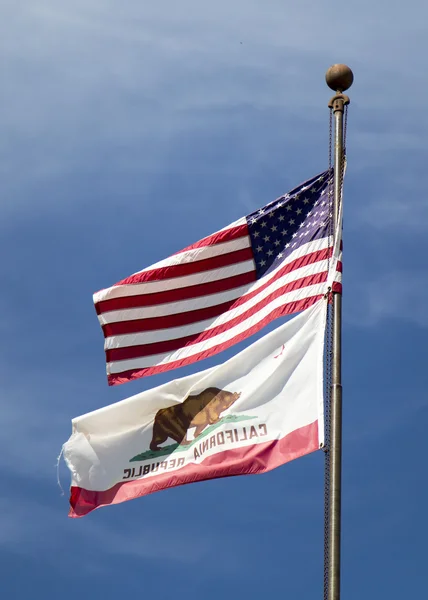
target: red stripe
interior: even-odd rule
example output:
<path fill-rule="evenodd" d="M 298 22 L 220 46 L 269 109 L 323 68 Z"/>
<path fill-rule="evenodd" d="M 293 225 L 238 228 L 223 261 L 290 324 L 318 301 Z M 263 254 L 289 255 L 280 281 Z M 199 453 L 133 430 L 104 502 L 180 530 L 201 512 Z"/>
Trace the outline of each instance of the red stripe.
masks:
<path fill-rule="evenodd" d="M 242 296 L 219 304 L 195 310 L 156 317 L 118 322 L 105 325 L 102 327 L 105 337 L 138 333 L 139 332 L 159 330 L 183 326 L 219 316 L 248 302 L 251 298 L 260 293 L 266 286 L 263 287 Z M 309 276 L 296 280 L 284 285 L 280 290 L 281 294 L 321 282 L 325 280 L 325 272 Z M 271 285 L 277 278 L 274 279 L 266 285 Z"/>
<path fill-rule="evenodd" d="M 130 296 L 103 301 L 96 304 L 97 315 L 116 310 L 123 310 L 140 307 L 148 306 L 152 306 L 169 302 L 175 302 L 203 296 L 229 290 L 252 282 L 256 280 L 255 270 L 244 284 L 242 282 L 247 274 L 244 274 L 226 279 L 188 287 L 172 289 L 167 291 L 153 294 L 145 294 L 134 296 Z M 328 248 L 321 250 L 309 253 L 290 262 L 285 264 L 274 277 L 277 278 L 294 270 L 322 260 L 326 260 L 332 256 L 333 248 Z M 254 295 L 271 284 L 271 280 L 269 280 L 252 293 Z M 249 294 L 246 298 L 252 298 Z"/>
<path fill-rule="evenodd" d="M 274 291 L 247 310 L 241 314 L 220 325 L 183 337 L 138 345 L 120 347 L 106 350 L 106 356 L 107 362 L 112 362 L 126 360 L 169 352 L 205 341 L 215 336 L 225 332 L 249 318 L 264 308 L 287 292 L 313 285 L 319 284 L 325 281 L 327 276 L 327 271 L 293 281 Z"/>
<path fill-rule="evenodd" d="M 150 318 L 111 323 L 102 327 L 105 337 L 130 334 L 140 332 L 156 330 L 182 326 L 218 316 L 220 314 L 228 312 L 228 310 L 235 307 L 237 300 L 233 299 L 226 302 L 196 310 L 169 315 Z"/>
<path fill-rule="evenodd" d="M 155 281 L 182 276 L 217 268 L 252 258 L 252 251 L 250 247 L 244 249 L 210 258 L 203 260 L 196 260 L 178 265 L 173 265 L 157 268 L 139 273 L 134 274 L 116 283 L 114 287 L 120 285 L 133 285 L 150 281 Z M 248 226 L 245 224 L 241 226 L 215 234 L 179 252 L 177 255 L 192 249 L 209 246 L 234 240 L 248 235 Z M 228 263 L 224 257 L 236 256 L 236 261 L 230 258 Z M 247 258 L 239 257 L 239 253 Z"/>
<path fill-rule="evenodd" d="M 195 243 L 178 252 L 173 255 L 174 256 L 183 252 L 187 251 L 230 241 L 244 237 L 248 235 L 248 227 L 246 222 L 232 228 L 223 230 L 209 235 Z"/>
<path fill-rule="evenodd" d="M 98 302 L 95 306 L 98 315 L 108 312 L 151 306 L 199 297 L 225 291 L 246 285 L 256 280 L 256 271 L 254 270 L 242 274 L 202 284 L 164 291 L 156 293 L 122 297 Z"/>
<path fill-rule="evenodd" d="M 276 309 L 256 324 L 227 341 L 207 350 L 185 358 L 164 364 L 141 368 L 108 375 L 108 385 L 117 385 L 143 377 L 164 372 L 181 367 L 189 365 L 212 356 L 242 341 L 261 330 L 265 326 L 277 318 L 302 311 L 311 306 L 323 296 L 319 295 L 306 298 L 302 300 L 289 303 Z"/>
<path fill-rule="evenodd" d="M 84 516 L 97 508 L 130 500 L 169 488 L 205 480 L 250 474 L 257 474 L 269 471 L 295 459 L 313 452 L 319 449 L 318 421 L 296 430 L 281 439 L 228 450 L 205 458 L 200 464 L 190 463 L 179 469 L 146 478 L 142 478 L 127 482 L 119 483 L 105 491 L 91 491 L 72 485 L 70 492 L 70 509 L 69 516 L 75 518 Z"/>
<path fill-rule="evenodd" d="M 253 255 L 251 247 L 250 247 L 200 260 L 192 260 L 191 262 L 175 265 L 171 265 L 140 273 L 131 276 L 114 285 L 133 285 L 148 282 L 170 280 L 179 277 L 191 275 L 225 267 L 252 259 Z M 171 285 L 174 285 L 172 281 Z"/>

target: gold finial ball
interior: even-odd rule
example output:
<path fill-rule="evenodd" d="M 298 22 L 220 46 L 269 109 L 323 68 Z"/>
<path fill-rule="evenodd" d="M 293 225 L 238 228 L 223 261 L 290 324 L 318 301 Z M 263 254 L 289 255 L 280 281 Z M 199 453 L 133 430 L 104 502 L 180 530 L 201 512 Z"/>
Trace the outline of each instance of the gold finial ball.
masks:
<path fill-rule="evenodd" d="M 351 87 L 354 78 L 352 70 L 346 65 L 342 64 L 335 64 L 328 69 L 326 75 L 326 82 L 329 87 L 336 92 L 342 92 L 346 90 Z"/>

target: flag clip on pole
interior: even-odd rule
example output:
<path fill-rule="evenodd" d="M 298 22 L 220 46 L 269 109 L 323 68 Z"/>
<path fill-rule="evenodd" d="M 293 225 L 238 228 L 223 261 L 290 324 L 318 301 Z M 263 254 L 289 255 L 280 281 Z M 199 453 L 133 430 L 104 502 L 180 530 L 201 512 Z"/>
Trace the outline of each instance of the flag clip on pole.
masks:
<path fill-rule="evenodd" d="M 328 554 L 327 600 L 340 600 L 340 555 L 341 533 L 341 466 L 342 444 L 342 393 L 341 360 L 342 298 L 340 292 L 333 292 L 332 360 L 330 408 L 331 423 L 330 430 L 330 446 L 328 450 L 330 454 L 328 514 L 327 542 Z M 343 118 L 346 106 L 350 101 L 348 97 L 342 93 L 353 84 L 353 74 L 350 68 L 342 64 L 336 64 L 329 68 L 326 74 L 327 85 L 336 92 L 335 96 L 330 100 L 329 107 L 333 112 L 335 124 L 334 149 L 334 229 L 336 232 L 340 213 L 344 163 L 344 135 Z"/>

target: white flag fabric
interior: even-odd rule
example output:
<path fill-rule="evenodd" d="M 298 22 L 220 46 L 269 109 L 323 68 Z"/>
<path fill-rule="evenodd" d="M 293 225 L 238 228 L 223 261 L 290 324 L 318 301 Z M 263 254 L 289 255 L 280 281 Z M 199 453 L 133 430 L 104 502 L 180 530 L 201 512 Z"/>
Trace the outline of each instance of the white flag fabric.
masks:
<path fill-rule="evenodd" d="M 63 446 L 64 457 L 72 475 L 69 516 L 80 517 L 102 506 L 118 503 L 182 484 L 222 477 L 266 472 L 287 462 L 316 450 L 323 445 L 323 362 L 326 307 L 326 300 L 322 299 L 314 305 L 245 349 L 221 365 L 170 382 L 143 392 L 117 403 L 73 419 L 71 437 Z"/>

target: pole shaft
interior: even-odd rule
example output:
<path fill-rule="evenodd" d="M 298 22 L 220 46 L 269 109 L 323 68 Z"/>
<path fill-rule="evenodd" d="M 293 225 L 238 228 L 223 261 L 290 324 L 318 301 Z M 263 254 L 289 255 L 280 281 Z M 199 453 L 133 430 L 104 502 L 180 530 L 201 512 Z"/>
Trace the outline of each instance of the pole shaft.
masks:
<path fill-rule="evenodd" d="M 340 600 L 340 562 L 341 540 L 341 479 L 342 445 L 342 388 L 341 365 L 342 298 L 340 293 L 333 292 L 333 328 L 332 351 L 331 427 L 330 434 L 330 475 L 329 488 L 330 492 L 329 507 L 329 528 L 328 532 L 329 550 L 328 600 Z M 335 122 L 334 177 L 334 230 L 335 232 L 338 219 L 342 188 L 343 158 L 343 123 L 344 103 L 341 98 L 336 97 L 333 107 Z"/>

